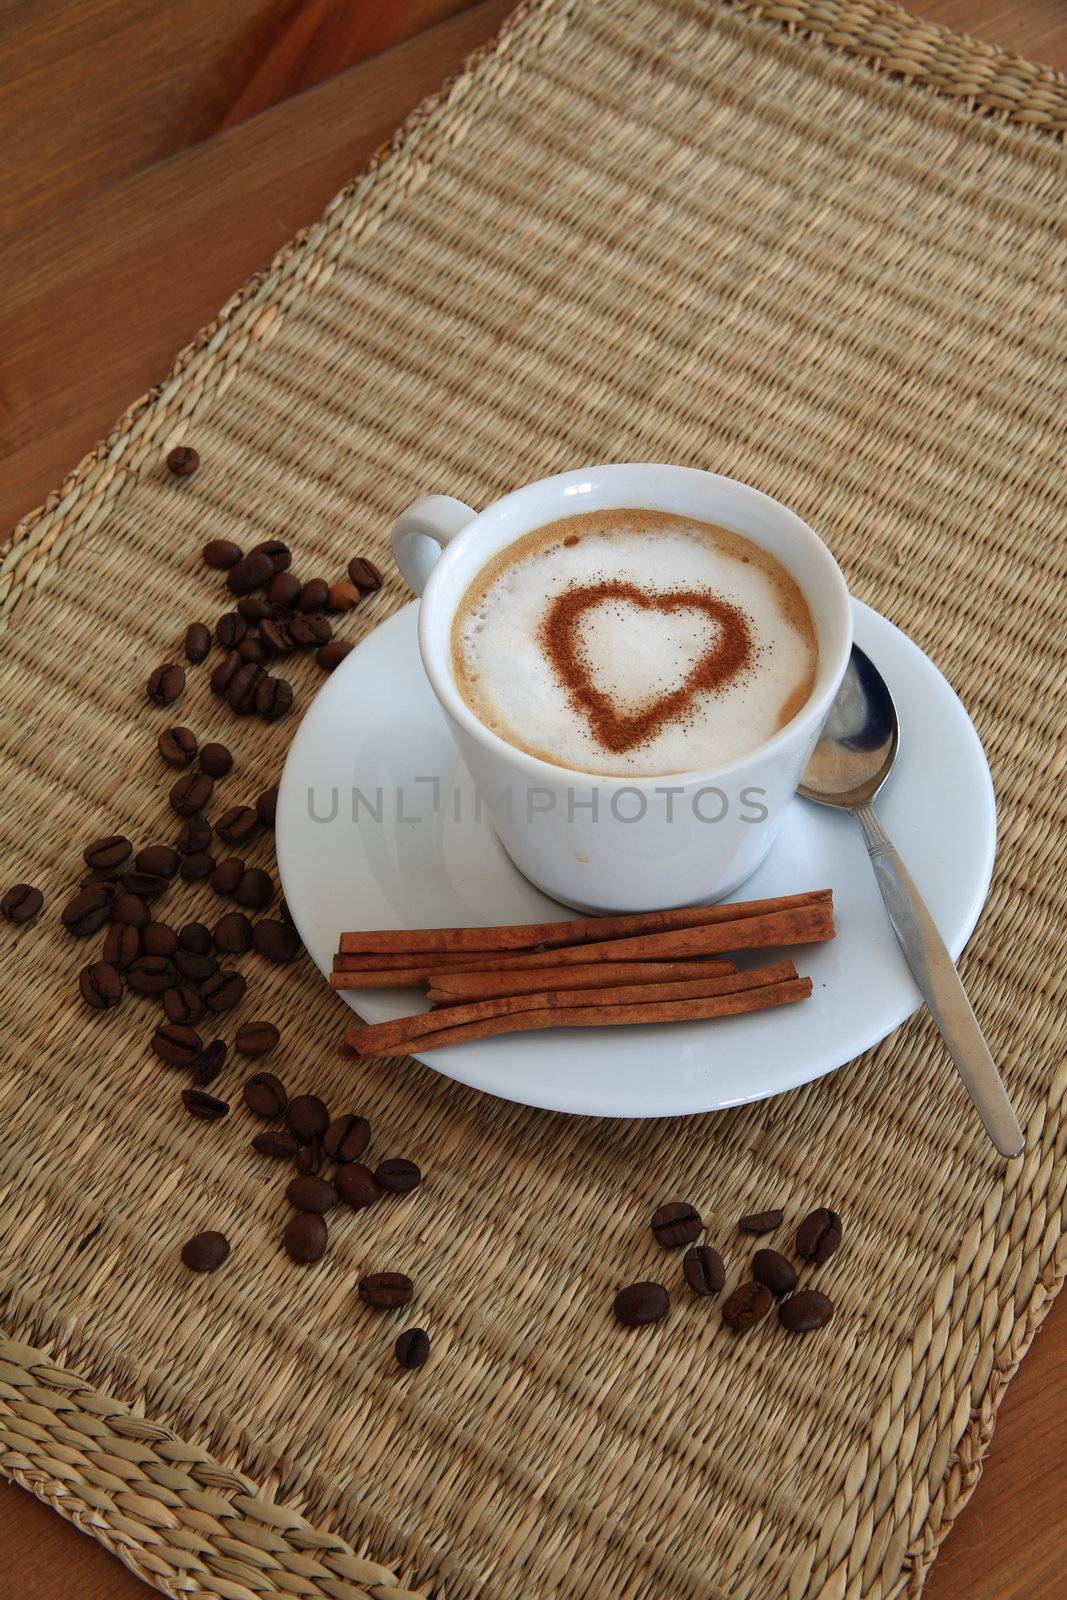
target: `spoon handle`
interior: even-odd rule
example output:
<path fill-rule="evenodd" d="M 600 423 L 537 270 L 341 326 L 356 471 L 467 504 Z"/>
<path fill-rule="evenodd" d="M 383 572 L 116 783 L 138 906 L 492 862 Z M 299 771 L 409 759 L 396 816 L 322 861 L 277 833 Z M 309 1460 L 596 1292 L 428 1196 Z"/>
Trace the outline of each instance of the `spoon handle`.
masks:
<path fill-rule="evenodd" d="M 1025 1139 L 954 963 L 915 884 L 869 803 L 855 808 L 853 813 L 862 828 L 879 887 L 900 947 L 984 1125 L 998 1151 L 1007 1158 L 1021 1155 Z"/>

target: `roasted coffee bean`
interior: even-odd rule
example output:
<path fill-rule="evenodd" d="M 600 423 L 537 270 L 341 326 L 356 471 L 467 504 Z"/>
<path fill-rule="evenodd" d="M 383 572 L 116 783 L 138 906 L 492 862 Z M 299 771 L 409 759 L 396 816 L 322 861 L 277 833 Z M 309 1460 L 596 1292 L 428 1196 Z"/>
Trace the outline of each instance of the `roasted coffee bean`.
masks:
<path fill-rule="evenodd" d="M 164 876 L 135 869 L 123 874 L 120 880 L 123 890 L 147 901 L 157 898 L 166 891 L 169 879 Z"/>
<path fill-rule="evenodd" d="M 188 817 L 202 810 L 210 801 L 214 787 L 212 779 L 206 774 L 201 772 L 190 772 L 177 780 L 170 790 L 169 798 L 171 806 L 178 815 Z"/>
<path fill-rule="evenodd" d="M 179 948 L 177 933 L 167 925 L 159 922 L 149 922 L 139 932 L 143 954 L 155 956 L 172 957 Z"/>
<path fill-rule="evenodd" d="M 738 1286 L 725 1301 L 722 1308 L 723 1319 L 730 1328 L 737 1332 L 745 1331 L 757 1324 L 769 1311 L 773 1302 L 773 1296 L 767 1285 L 753 1281 L 749 1281 Z"/>
<path fill-rule="evenodd" d="M 220 1073 L 225 1063 L 228 1051 L 225 1041 L 216 1038 L 208 1044 L 191 1065 L 195 1086 L 203 1087 L 213 1081 Z"/>
<path fill-rule="evenodd" d="M 80 880 L 79 885 L 80 889 L 92 889 L 99 888 L 105 892 L 112 902 L 122 886 L 118 877 L 107 873 L 95 872 L 88 872 Z"/>
<path fill-rule="evenodd" d="M 200 997 L 207 1009 L 213 1012 L 221 1012 L 229 1010 L 239 1004 L 245 993 L 246 981 L 240 973 L 234 970 L 222 969 L 203 981 L 200 987 Z"/>
<path fill-rule="evenodd" d="M 251 947 L 252 937 L 252 924 L 242 913 L 234 912 L 223 916 L 214 926 L 213 937 L 216 948 L 221 952 L 228 954 L 242 954 Z"/>
<path fill-rule="evenodd" d="M 286 1113 L 287 1095 L 283 1084 L 274 1074 L 264 1072 L 258 1073 L 247 1079 L 243 1087 L 244 1102 L 252 1114 L 264 1120 L 271 1120 Z M 241 1050 L 239 1030 L 237 1048 Z"/>
<path fill-rule="evenodd" d="M 275 1160 L 290 1160 L 298 1153 L 301 1147 L 291 1134 L 284 1131 L 268 1130 L 255 1135 L 251 1142 L 253 1148 L 259 1153 Z"/>
<path fill-rule="evenodd" d="M 201 815 L 197 814 L 187 820 L 180 829 L 176 842 L 176 848 L 184 855 L 209 852 L 213 831 L 209 822 Z"/>
<path fill-rule="evenodd" d="M 315 1176 L 301 1175 L 292 1179 L 287 1187 L 286 1195 L 291 1205 L 299 1211 L 325 1214 L 339 1203 L 339 1195 L 331 1182 Z"/>
<path fill-rule="evenodd" d="M 802 1333 L 822 1328 L 831 1321 L 834 1311 L 833 1303 L 825 1294 L 815 1290 L 804 1290 L 790 1296 L 779 1305 L 778 1315 L 781 1325 L 791 1332 Z"/>
<path fill-rule="evenodd" d="M 175 969 L 169 958 L 141 955 L 127 970 L 127 984 L 134 992 L 145 995 L 161 994 L 175 983 Z"/>
<path fill-rule="evenodd" d="M 217 1121 L 227 1117 L 229 1110 L 228 1103 L 209 1094 L 202 1089 L 190 1088 L 181 1092 L 182 1101 L 187 1111 L 195 1118 L 206 1121 Z"/>
<path fill-rule="evenodd" d="M 291 684 L 287 680 L 269 675 L 262 678 L 257 685 L 255 693 L 255 711 L 268 722 L 278 721 L 289 712 L 293 703 L 293 692 Z"/>
<path fill-rule="evenodd" d="M 199 922 L 194 921 L 183 925 L 178 934 L 179 945 L 182 950 L 201 955 L 209 954 L 213 947 L 213 941 L 211 933 L 207 926 Z"/>
<path fill-rule="evenodd" d="M 210 687 L 213 694 L 220 697 L 226 696 L 237 674 L 244 664 L 236 649 L 228 652 L 221 662 L 212 673 L 210 680 Z"/>
<path fill-rule="evenodd" d="M 103 959 L 120 970 L 125 970 L 142 952 L 140 931 L 129 924 L 115 923 L 110 927 L 103 943 L 102 952 Z"/>
<path fill-rule="evenodd" d="M 280 1033 L 276 1026 L 266 1021 L 251 1021 L 243 1024 L 236 1030 L 235 1047 L 239 1053 L 251 1058 L 256 1058 L 264 1056 L 274 1049 L 280 1041 Z"/>
<path fill-rule="evenodd" d="M 243 559 L 241 548 L 234 542 L 222 539 L 216 539 L 208 542 L 203 548 L 202 555 L 206 564 L 219 569 L 230 569 Z"/>
<path fill-rule="evenodd" d="M 249 595 L 238 601 L 237 608 L 246 621 L 252 624 L 258 624 L 271 616 L 272 609 L 270 603 L 261 596 Z"/>
<path fill-rule="evenodd" d="M 301 949 L 301 942 L 295 930 L 283 922 L 268 919 L 258 921 L 253 928 L 253 941 L 256 949 L 268 959 L 278 964 L 286 964 L 296 959 Z"/>
<path fill-rule="evenodd" d="M 328 1110 L 322 1100 L 315 1095 L 306 1094 L 295 1097 L 289 1101 L 286 1115 L 289 1128 L 296 1138 L 302 1142 L 307 1142 L 316 1138 L 321 1139 L 325 1133 L 330 1121 Z"/>
<path fill-rule="evenodd" d="M 345 1201 L 352 1209 L 363 1209 L 373 1204 L 380 1198 L 381 1190 L 374 1175 L 366 1165 L 357 1161 L 340 1166 L 334 1175 L 334 1184 Z"/>
<path fill-rule="evenodd" d="M 308 614 L 298 613 L 293 619 L 289 629 L 294 645 L 302 649 L 320 648 L 331 641 L 333 629 L 327 618 L 320 614 Z"/>
<path fill-rule="evenodd" d="M 316 1138 L 300 1146 L 294 1158 L 294 1163 L 301 1174 L 309 1176 L 314 1176 L 320 1174 L 326 1161 L 325 1151 L 321 1140 Z"/>
<path fill-rule="evenodd" d="M 397 1338 L 394 1344 L 394 1355 L 399 1366 L 406 1370 L 414 1370 L 422 1367 L 428 1359 L 431 1348 L 431 1342 L 427 1333 L 419 1328 L 411 1328 L 403 1331 Z"/>
<path fill-rule="evenodd" d="M 114 898 L 112 912 L 114 921 L 139 931 L 139 947 L 145 954 L 171 956 L 178 947 L 178 935 L 165 923 L 152 921 L 146 900 L 158 897 L 168 887 L 168 879 L 161 875 L 136 871 L 124 875 L 122 879 L 123 891 Z M 176 852 L 169 851 L 176 868 L 179 860 Z M 168 846 L 153 847 L 141 854 L 149 855 L 151 849 L 168 850 Z"/>
<path fill-rule="evenodd" d="M 148 903 L 158 898 L 165 893 L 169 885 L 169 881 L 166 877 L 132 867 L 127 871 L 122 873 L 115 881 L 115 891 L 113 902 L 123 893 L 134 896 Z"/>
<path fill-rule="evenodd" d="M 362 1276 L 358 1284 L 358 1293 L 361 1300 L 367 1305 L 377 1309 L 395 1309 L 410 1302 L 413 1292 L 413 1282 L 405 1275 L 394 1272 L 380 1272 Z"/>
<path fill-rule="evenodd" d="M 276 539 L 267 539 L 253 547 L 251 554 L 261 554 L 267 556 L 271 561 L 274 574 L 282 573 L 291 566 L 292 557 L 291 550 L 283 541 Z"/>
<path fill-rule="evenodd" d="M 772 1232 L 782 1224 L 784 1213 L 779 1209 L 771 1209 L 765 1211 L 746 1215 L 741 1217 L 738 1222 L 739 1230 L 749 1234 L 760 1235 Z"/>
<path fill-rule="evenodd" d="M 670 1298 L 666 1288 L 655 1282 L 644 1281 L 631 1284 L 618 1291 L 614 1300 L 614 1314 L 621 1324 L 628 1327 L 642 1326 L 662 1320 L 670 1310 Z"/>
<path fill-rule="evenodd" d="M 179 948 L 172 960 L 177 972 L 190 983 L 199 984 L 213 976 L 218 970 L 218 962 L 211 955 Z"/>
<path fill-rule="evenodd" d="M 194 622 L 187 627 L 184 639 L 184 650 L 187 660 L 193 664 L 200 664 L 206 659 L 210 652 L 211 646 L 211 633 L 205 624 Z"/>
<path fill-rule="evenodd" d="M 295 647 L 287 620 L 273 618 L 263 622 L 260 626 L 260 636 L 271 655 L 286 655 L 291 653 Z"/>
<path fill-rule="evenodd" d="M 299 611 L 303 613 L 309 613 L 324 610 L 328 602 L 329 587 L 326 580 L 319 578 L 309 580 L 302 585 L 297 604 Z"/>
<path fill-rule="evenodd" d="M 185 688 L 186 678 L 185 671 L 179 664 L 165 663 L 152 671 L 147 682 L 147 696 L 156 706 L 165 707 L 175 702 L 180 696 Z"/>
<path fill-rule="evenodd" d="M 260 665 L 265 673 L 276 656 L 277 652 L 269 642 L 259 635 L 256 640 L 257 650 L 250 652 L 243 645 L 239 652 L 244 663 Z M 253 641 L 245 641 L 246 646 Z"/>
<path fill-rule="evenodd" d="M 79 988 L 83 1001 L 93 1010 L 103 1011 L 118 1005 L 123 997 L 124 987 L 122 976 L 117 968 L 104 959 L 83 968 L 79 975 Z"/>
<path fill-rule="evenodd" d="M 151 1046 L 157 1057 L 167 1065 L 178 1067 L 190 1066 L 202 1051 L 203 1045 L 201 1037 L 192 1027 L 167 1021 L 158 1027 L 152 1037 Z"/>
<path fill-rule="evenodd" d="M 226 694 L 227 702 L 236 715 L 250 715 L 255 708 L 257 687 L 266 677 L 264 669 L 255 663 L 241 663 L 230 684 Z"/>
<path fill-rule="evenodd" d="M 148 906 L 143 897 L 128 891 L 124 891 L 116 896 L 112 903 L 111 914 L 114 921 L 128 924 L 142 930 L 147 926 L 151 919 Z"/>
<path fill-rule="evenodd" d="M 227 574 L 227 586 L 234 595 L 242 596 L 264 587 L 270 580 L 274 573 L 273 563 L 270 557 L 259 551 L 246 556 L 235 565 L 230 568 Z"/>
<path fill-rule="evenodd" d="M 350 580 L 364 594 L 376 591 L 381 587 L 383 580 L 381 572 L 374 563 L 365 558 L 356 556 L 350 560 L 348 566 L 348 575 Z"/>
<path fill-rule="evenodd" d="M 278 910 L 280 918 L 291 928 L 295 929 L 295 923 L 290 910 L 284 898 L 279 901 Z"/>
<path fill-rule="evenodd" d="M 418 1186 L 422 1178 L 421 1170 L 415 1163 L 404 1158 L 388 1158 L 377 1165 L 374 1174 L 376 1181 L 382 1188 L 392 1192 L 401 1194 L 410 1192 Z"/>
<path fill-rule="evenodd" d="M 216 834 L 227 843 L 233 845 L 240 845 L 249 839 L 258 831 L 259 820 L 253 807 L 244 805 L 230 807 L 217 821 L 215 827 Z"/>
<path fill-rule="evenodd" d="M 213 779 L 219 779 L 225 776 L 233 769 L 233 756 L 226 746 L 217 742 L 210 742 L 200 749 L 200 766 L 202 771 L 206 773 Z"/>
<path fill-rule="evenodd" d="M 166 880 L 172 879 L 176 874 L 180 866 L 180 858 L 177 850 L 167 845 L 160 844 L 146 847 L 139 851 L 135 858 L 135 867 L 138 872 Z"/>
<path fill-rule="evenodd" d="M 203 1013 L 203 1007 L 196 989 L 190 985 L 186 984 L 168 988 L 163 992 L 162 1003 L 165 1014 L 170 1021 L 176 1024 L 192 1026 L 199 1021 Z"/>
<path fill-rule="evenodd" d="M 278 792 L 276 785 L 261 792 L 257 797 L 255 803 L 255 811 L 260 824 L 265 827 L 273 828 L 275 824 Z"/>
<path fill-rule="evenodd" d="M 753 1276 L 759 1282 L 767 1286 L 776 1297 L 788 1294 L 796 1287 L 797 1273 L 791 1262 L 779 1252 L 771 1249 L 763 1249 L 756 1252 L 753 1258 L 752 1267 Z"/>
<path fill-rule="evenodd" d="M 311 1212 L 299 1212 L 290 1219 L 283 1233 L 283 1246 L 293 1262 L 307 1264 L 317 1262 L 325 1254 L 328 1243 L 328 1229 L 324 1218 L 319 1214 Z"/>
<path fill-rule="evenodd" d="M 246 637 L 248 626 L 246 619 L 237 611 L 231 611 L 221 615 L 216 622 L 214 632 L 215 642 L 223 648 L 229 650 L 236 648 Z"/>
<path fill-rule="evenodd" d="M 350 581 L 340 581 L 330 585 L 328 590 L 327 609 L 334 612 L 347 612 L 359 604 L 362 598 L 362 593 L 357 586 Z"/>
<path fill-rule="evenodd" d="M 167 468 L 172 475 L 178 478 L 186 478 L 192 476 L 198 469 L 200 462 L 199 454 L 194 448 L 184 445 L 179 445 L 172 448 L 168 453 L 166 459 Z"/>
<path fill-rule="evenodd" d="M 298 602 L 301 590 L 300 580 L 289 571 L 277 572 L 266 589 L 266 598 L 274 606 L 279 606 L 289 609 L 295 608 Z"/>
<path fill-rule="evenodd" d="M 102 886 L 95 886 L 81 891 L 66 903 L 61 913 L 61 921 L 69 931 L 79 937 L 91 936 L 111 918 L 112 896 Z"/>
<path fill-rule="evenodd" d="M 212 876 L 212 887 L 217 894 L 229 896 L 233 894 L 245 871 L 245 862 L 239 857 L 228 857 L 218 863 Z"/>
<path fill-rule="evenodd" d="M 371 1126 L 364 1117 L 351 1113 L 333 1119 L 322 1136 L 326 1152 L 332 1160 L 342 1163 L 358 1160 L 367 1149 L 371 1141 Z"/>
<path fill-rule="evenodd" d="M 689 1203 L 671 1202 L 660 1206 L 653 1214 L 650 1225 L 654 1238 L 664 1248 L 672 1249 L 691 1244 L 701 1233 L 703 1225 L 699 1212 Z"/>
<path fill-rule="evenodd" d="M 85 848 L 83 857 L 87 865 L 95 871 L 111 872 L 130 857 L 133 848 L 129 839 L 120 835 L 112 835 L 97 840 Z"/>
<path fill-rule="evenodd" d="M 326 672 L 332 672 L 352 650 L 354 646 L 351 642 L 338 639 L 334 639 L 319 649 L 316 655 L 316 660 L 319 666 Z"/>
<path fill-rule="evenodd" d="M 234 891 L 234 898 L 239 905 L 249 909 L 261 910 L 265 908 L 273 897 L 274 887 L 268 874 L 260 868 L 250 868 L 245 871 Z"/>
<path fill-rule="evenodd" d="M 828 1208 L 817 1208 L 808 1214 L 799 1225 L 796 1234 L 796 1252 L 807 1261 L 821 1265 L 836 1251 L 842 1241 L 842 1223 L 839 1215 Z"/>
<path fill-rule="evenodd" d="M 7 890 L 0 901 L 0 912 L 6 920 L 19 925 L 26 925 L 34 921 L 43 907 L 44 899 L 42 892 L 33 885 L 18 883 Z"/>
<path fill-rule="evenodd" d="M 708 1245 L 695 1245 L 686 1251 L 683 1261 L 683 1272 L 687 1283 L 694 1292 L 701 1296 L 711 1296 L 719 1293 L 725 1285 L 725 1268 L 721 1257 L 717 1251 Z"/>
<path fill-rule="evenodd" d="M 112 902 L 122 887 L 119 876 L 103 872 L 92 871 L 87 873 L 80 879 L 79 887 L 83 889 L 96 888 L 102 889 Z"/>
<path fill-rule="evenodd" d="M 215 869 L 215 859 L 209 852 L 196 852 L 183 857 L 180 876 L 187 882 L 199 882 L 211 876 Z"/>
<path fill-rule="evenodd" d="M 128 924 L 143 931 L 151 919 L 148 905 L 142 896 L 128 891 L 125 891 L 115 896 L 111 905 L 111 914 L 113 921 Z"/>
<path fill-rule="evenodd" d="M 181 1258 L 184 1265 L 191 1270 L 200 1273 L 214 1271 L 225 1262 L 230 1252 L 230 1243 L 223 1234 L 213 1231 L 204 1231 L 187 1241 L 181 1250 Z"/>

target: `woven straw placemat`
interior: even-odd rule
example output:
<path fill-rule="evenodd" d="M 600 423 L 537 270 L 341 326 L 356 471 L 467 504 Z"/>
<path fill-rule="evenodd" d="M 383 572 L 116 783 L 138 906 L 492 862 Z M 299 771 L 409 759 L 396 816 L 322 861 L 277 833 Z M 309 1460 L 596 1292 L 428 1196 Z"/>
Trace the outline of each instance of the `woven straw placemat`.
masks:
<path fill-rule="evenodd" d="M 715 5 L 701 0 L 546 0 L 527 7 L 320 222 L 250 283 L 14 539 L 5 559 L 5 878 L 41 882 L 50 902 L 36 927 L 6 931 L 0 1274 L 0 1465 L 172 1595 L 533 1597 L 882 1597 L 913 1592 L 977 1477 L 999 1399 L 1062 1273 L 1064 818 L 1058 756 L 1064 625 L 1067 86 L 1053 74 L 942 33 L 882 4 Z M 149 1002 L 91 1018 L 74 994 L 87 951 L 56 919 L 86 840 L 117 828 L 143 844 L 174 835 L 153 740 L 166 719 L 231 742 L 239 760 L 214 809 L 249 798 L 278 776 L 292 724 L 231 723 L 198 670 L 174 717 L 144 700 L 148 668 L 174 655 L 186 621 L 225 609 L 196 552 L 208 537 L 290 539 L 299 572 L 339 575 L 349 553 L 382 556 L 390 516 L 431 490 L 482 503 L 519 482 L 590 459 L 672 459 L 742 477 L 790 503 L 828 538 L 857 593 L 906 628 L 960 689 L 990 753 L 1001 809 L 998 875 L 964 970 L 1028 1133 L 1022 1162 L 996 1160 L 925 1016 L 825 1082 L 731 1114 L 629 1125 L 556 1117 L 481 1098 L 412 1063 L 352 1064 L 336 1048 L 345 1013 L 307 962 L 282 970 L 249 956 L 246 1015 L 279 1020 L 285 1081 L 371 1117 L 381 1153 L 414 1156 L 428 1175 L 413 1197 L 338 1220 L 326 1261 L 298 1270 L 281 1253 L 282 1183 L 249 1153 L 244 1108 L 216 1127 L 190 1123 L 148 1046 Z M 737 1279 L 746 1262 L 734 1219 L 751 1207 L 833 1205 L 846 1217 L 846 1245 L 823 1275 L 838 1308 L 830 1330 L 801 1342 L 770 1323 L 740 1341 L 683 1295 L 667 1323 L 635 1334 L 614 1326 L 610 1295 L 621 1281 L 673 1271 L 649 1239 L 649 1209 L 672 1194 L 699 1204 Z M 400 1374 L 389 1351 L 401 1320 L 371 1316 L 353 1295 L 362 1267 L 410 1269 L 435 1355 L 419 1374 Z M 234 1254 L 210 1279 L 182 1272 L 179 1244 L 205 1225 L 228 1232 Z M 393 578 L 341 628 L 357 638 L 406 598 Z M 179 888 L 159 906 L 168 921 L 221 912 L 209 889 Z M 199 475 L 176 484 L 162 460 L 179 440 L 201 451 Z M 293 669 L 304 704 L 317 674 L 310 660 Z M 930 806 L 953 803 L 932 771 Z"/>

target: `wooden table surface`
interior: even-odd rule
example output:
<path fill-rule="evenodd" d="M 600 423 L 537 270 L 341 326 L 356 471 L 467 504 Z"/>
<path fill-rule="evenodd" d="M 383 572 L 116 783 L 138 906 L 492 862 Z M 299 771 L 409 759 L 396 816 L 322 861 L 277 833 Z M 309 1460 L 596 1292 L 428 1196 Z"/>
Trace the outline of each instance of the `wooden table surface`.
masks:
<path fill-rule="evenodd" d="M 22 153 L 0 195 L 0 271 L 6 327 L 0 346 L 0 534 L 35 505 L 141 392 L 166 372 L 172 357 L 245 278 L 320 210 L 412 108 L 496 30 L 510 0 L 390 0 L 390 5 L 345 5 L 342 0 L 235 0 L 170 0 L 10 0 L 0 8 L 0 149 Z M 983 1479 L 940 1556 L 926 1591 L 928 1600 L 1056 1600 L 1067 1591 L 1067 1506 L 1062 1442 L 1067 1430 L 1067 1305 L 1051 1313 L 1005 1399 Z M 0 1595 L 30 1600 L 143 1600 L 148 1591 L 103 1550 L 21 1490 L 0 1482 Z M 1067 0 L 913 0 L 912 10 L 1067 71 Z M 180 51 L 173 48 L 177 10 L 186 16 Z M 110 30 L 99 28 L 101 8 L 112 12 Z"/>

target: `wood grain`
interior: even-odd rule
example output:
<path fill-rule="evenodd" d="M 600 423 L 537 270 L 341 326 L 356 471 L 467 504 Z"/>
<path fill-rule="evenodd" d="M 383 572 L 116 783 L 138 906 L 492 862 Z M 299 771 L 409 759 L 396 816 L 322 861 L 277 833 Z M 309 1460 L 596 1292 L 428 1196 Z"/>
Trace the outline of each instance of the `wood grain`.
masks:
<path fill-rule="evenodd" d="M 397 0 L 385 5 L 352 5 L 349 0 L 305 0 L 292 13 L 285 26 L 278 32 L 221 125 L 228 127 L 258 113 L 364 59 L 380 53 L 432 25 L 471 6 L 474 0 Z"/>
<path fill-rule="evenodd" d="M 470 52 L 490 37 L 510 8 L 508 0 L 486 0 L 401 45 L 156 166 L 139 171 L 0 242 L 0 264 L 5 326 L 0 346 L 0 525 L 5 531 L 40 500 L 105 432 L 127 405 L 167 371 L 174 355 L 217 310 L 229 294 L 302 227 L 311 222 L 413 108 L 455 71 Z"/>
<path fill-rule="evenodd" d="M 50 489 L 136 395 L 165 371 L 172 356 L 244 278 L 319 210 L 413 106 L 495 30 L 508 0 L 484 2 L 282 104 L 273 104 L 352 52 L 378 47 L 407 27 L 456 8 L 459 0 L 346 8 L 351 22 L 327 49 L 318 29 L 303 53 L 293 0 L 176 1 L 166 8 L 151 0 L 6 0 L 0 7 L 0 140 L 6 159 L 2 205 L 24 223 L 17 237 L 0 240 L 6 330 L 0 349 L 0 525 L 6 527 Z M 1049 1316 L 1003 1403 L 984 1475 L 932 1572 L 926 1600 L 1059 1600 L 1067 1571 L 1067 1491 L 1061 1445 L 1067 1425 L 1067 1307 L 1061 1302 Z M 30 1600 L 138 1600 L 149 1592 L 105 1551 L 17 1488 L 0 1483 L 0 1593 Z M 913 0 L 913 11 L 1067 71 L 1067 4 L 1062 0 Z M 247 120 L 191 150 L 194 141 L 238 116 Z M 197 36 L 173 25 L 177 13 L 196 20 Z M 321 26 L 337 27 L 326 5 Z"/>
<path fill-rule="evenodd" d="M 3 182 L 0 186 L 0 234 L 26 225 L 322 81 L 469 6 L 473 0 L 356 0 L 144 0 L 2 0 L 0 7 L 0 145 Z"/>
<path fill-rule="evenodd" d="M 943 26 L 996 44 L 1005 49 L 1067 73 L 1067 5 L 1064 0 L 912 0 L 907 9 Z"/>
<path fill-rule="evenodd" d="M 250 77 L 293 0 L 177 0 L 165 6 L 151 0 L 10 0 L 0 10 L 0 138 L 4 179 L 0 192 L 0 230 L 7 232 L 53 213 L 60 207 L 211 133 Z"/>

